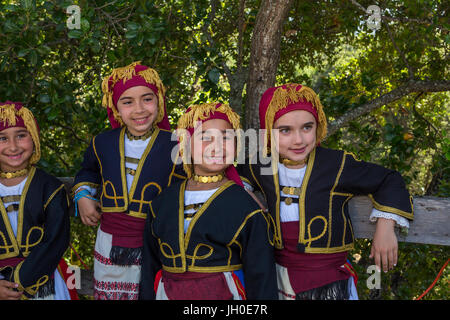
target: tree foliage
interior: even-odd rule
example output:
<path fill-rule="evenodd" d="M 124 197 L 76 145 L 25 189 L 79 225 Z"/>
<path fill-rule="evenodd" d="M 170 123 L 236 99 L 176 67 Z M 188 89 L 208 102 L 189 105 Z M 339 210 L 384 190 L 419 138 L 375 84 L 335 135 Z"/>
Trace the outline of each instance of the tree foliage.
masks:
<path fill-rule="evenodd" d="M 244 116 L 248 109 L 246 123 L 252 123 L 250 117 L 257 117 L 256 105 L 247 105 L 250 84 L 249 65 L 254 57 L 251 50 L 259 11 L 263 10 L 266 0 L 185 1 L 63 0 L 30 0 L 10 1 L 0 0 L 0 100 L 23 101 L 37 116 L 41 130 L 42 158 L 39 165 L 52 174 L 59 176 L 73 176 L 79 168 L 83 153 L 91 137 L 108 128 L 105 109 L 101 107 L 101 79 L 113 68 L 140 60 L 158 71 L 167 89 L 167 101 L 171 124 L 175 123 L 188 104 L 216 100 L 228 102 Z M 274 84 L 296 82 L 311 86 L 321 97 L 332 131 L 324 145 L 354 152 L 361 159 L 378 163 L 402 173 L 412 194 L 448 197 L 450 193 L 449 78 L 450 26 L 448 20 L 448 3 L 439 0 L 369 1 L 320 1 L 298 0 L 285 3 L 290 7 L 281 30 L 279 58 Z M 382 298 L 411 299 L 425 289 L 450 254 L 446 247 L 401 244 L 399 267 L 387 275 L 388 283 Z M 89 263 L 93 234 L 73 221 L 74 244 Z M 375 3 L 382 9 L 381 28 L 375 31 L 368 28 L 365 8 Z M 356 265 L 364 280 L 370 241 L 359 241 L 353 253 L 363 257 Z M 74 3 L 81 8 L 81 28 L 70 30 L 66 25 L 69 16 L 65 9 Z M 361 280 L 359 290 L 361 298 L 368 298 L 370 293 Z M 449 293 L 442 288 L 426 297 L 441 298 Z"/>

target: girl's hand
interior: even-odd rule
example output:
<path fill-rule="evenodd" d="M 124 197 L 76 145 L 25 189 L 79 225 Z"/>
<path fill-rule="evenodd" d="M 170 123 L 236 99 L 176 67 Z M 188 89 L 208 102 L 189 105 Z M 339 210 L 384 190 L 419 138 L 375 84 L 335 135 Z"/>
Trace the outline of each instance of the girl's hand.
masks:
<path fill-rule="evenodd" d="M 97 226 L 99 219 L 100 221 L 101 214 L 99 213 L 100 207 L 99 202 L 90 199 L 85 197 L 83 197 L 78 200 L 78 210 L 83 224 L 90 226 Z"/>
<path fill-rule="evenodd" d="M 398 245 L 397 238 L 394 231 L 395 221 L 390 219 L 378 218 L 376 229 L 373 239 L 371 250 L 369 258 L 375 258 L 375 263 L 379 270 L 381 270 L 381 265 L 384 272 L 392 269 L 397 264 L 398 252 Z"/>
<path fill-rule="evenodd" d="M 4 280 L 0 280 L 0 300 L 19 300 L 22 294 L 22 292 L 12 290 L 18 287 L 18 284 Z"/>

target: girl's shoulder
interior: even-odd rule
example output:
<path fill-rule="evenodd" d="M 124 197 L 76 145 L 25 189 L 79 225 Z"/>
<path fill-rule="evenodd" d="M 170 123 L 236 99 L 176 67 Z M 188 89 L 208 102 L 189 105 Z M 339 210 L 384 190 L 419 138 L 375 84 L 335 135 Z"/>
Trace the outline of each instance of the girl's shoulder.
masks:
<path fill-rule="evenodd" d="M 42 186 L 51 189 L 55 189 L 60 187 L 65 184 L 61 181 L 61 180 L 54 176 L 48 173 L 44 170 L 40 168 L 36 167 L 35 170 L 32 180 Z"/>
<path fill-rule="evenodd" d="M 101 132 L 94 137 L 95 140 L 98 141 L 102 141 L 107 140 L 118 137 L 119 136 L 121 131 L 123 128 L 121 127 L 119 128 L 111 129 Z"/>

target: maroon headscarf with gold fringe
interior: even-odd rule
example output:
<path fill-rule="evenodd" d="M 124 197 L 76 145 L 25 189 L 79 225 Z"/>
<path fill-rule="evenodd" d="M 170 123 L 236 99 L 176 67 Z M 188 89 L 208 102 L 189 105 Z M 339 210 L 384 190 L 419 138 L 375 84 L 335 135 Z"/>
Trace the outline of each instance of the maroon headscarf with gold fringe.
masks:
<path fill-rule="evenodd" d="M 153 69 L 143 65 L 141 65 L 139 61 L 124 67 L 113 69 L 110 75 L 104 78 L 102 84 L 103 98 L 102 105 L 107 108 L 108 118 L 112 127 L 117 128 L 122 126 L 123 122 L 118 113 L 117 106 L 118 101 L 123 92 L 132 87 L 139 86 L 145 86 L 149 88 L 154 92 L 158 99 L 158 114 L 155 120 L 154 126 L 155 125 L 162 129 L 170 130 L 170 123 L 169 123 L 166 109 L 165 94 L 165 89 L 163 84 L 159 77 L 158 73 Z"/>

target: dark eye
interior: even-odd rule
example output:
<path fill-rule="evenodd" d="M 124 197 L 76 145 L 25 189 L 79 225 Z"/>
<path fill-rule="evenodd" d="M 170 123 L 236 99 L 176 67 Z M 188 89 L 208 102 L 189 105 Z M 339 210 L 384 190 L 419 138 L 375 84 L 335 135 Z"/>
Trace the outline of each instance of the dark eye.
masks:
<path fill-rule="evenodd" d="M 313 127 L 313 125 L 306 125 L 304 128 L 305 131 L 310 131 Z"/>
<path fill-rule="evenodd" d="M 3 136 L 1 138 L 0 136 L 0 141 L 3 142 L 7 141 L 7 138 Z"/>

